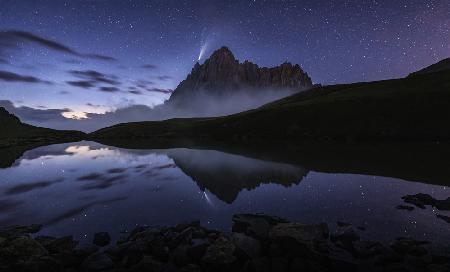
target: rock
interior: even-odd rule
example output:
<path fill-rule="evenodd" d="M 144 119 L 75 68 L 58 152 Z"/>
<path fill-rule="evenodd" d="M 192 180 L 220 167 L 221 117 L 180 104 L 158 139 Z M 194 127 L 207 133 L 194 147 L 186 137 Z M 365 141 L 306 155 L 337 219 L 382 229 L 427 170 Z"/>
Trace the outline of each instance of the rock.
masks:
<path fill-rule="evenodd" d="M 35 240 L 45 247 L 46 246 L 51 242 L 55 240 L 57 238 L 50 236 L 38 236 L 34 238 Z"/>
<path fill-rule="evenodd" d="M 354 241 L 353 244 L 353 250 L 356 257 L 361 258 L 367 258 L 379 255 L 385 250 L 384 246 L 380 243 L 379 242 L 365 241 Z"/>
<path fill-rule="evenodd" d="M 175 226 L 174 230 L 177 232 L 181 232 L 186 229 L 188 228 L 192 228 L 196 229 L 200 228 L 200 221 L 196 220 L 198 221 L 194 221 L 186 223 L 181 223 Z"/>
<path fill-rule="evenodd" d="M 260 272 L 270 272 L 271 270 L 271 264 L 270 259 L 269 259 L 265 257 L 257 257 L 259 258 L 252 259 L 247 262 L 245 266 L 245 270 L 243 271 Z"/>
<path fill-rule="evenodd" d="M 232 241 L 227 238 L 222 236 L 217 239 L 210 245 L 208 247 L 201 261 L 206 267 L 215 268 L 223 270 L 223 269 L 228 268 L 236 262 L 236 257 L 234 256 L 235 246 Z"/>
<path fill-rule="evenodd" d="M 287 271 L 289 267 L 289 261 L 285 258 L 280 257 L 276 257 L 271 259 L 271 271 L 278 271 L 282 272 L 283 271 Z"/>
<path fill-rule="evenodd" d="M 141 260 L 140 262 L 133 266 L 129 269 L 129 272 L 158 272 L 162 270 L 163 264 L 152 257 L 150 256 L 144 256 Z"/>
<path fill-rule="evenodd" d="M 187 254 L 190 258 L 196 262 L 198 262 L 201 260 L 205 253 L 209 245 L 209 244 L 208 240 L 204 239 L 194 239 L 191 241 L 191 245 L 187 248 Z"/>
<path fill-rule="evenodd" d="M 91 255 L 87 258 L 85 259 L 81 265 L 81 266 L 84 270 L 91 271 L 99 271 L 108 269 L 113 268 L 114 264 L 110 257 L 106 254 L 101 252 L 98 252 Z"/>
<path fill-rule="evenodd" d="M 0 237 L 0 247 L 4 246 L 3 245 L 3 243 L 4 243 L 8 240 L 6 238 Z"/>
<path fill-rule="evenodd" d="M 273 217 L 261 214 L 239 214 L 233 216 L 233 225 L 232 229 L 234 233 L 235 232 L 244 233 L 255 238 L 263 239 L 267 237 L 271 228 L 275 225 L 279 223 L 286 223 L 287 221 L 278 217 Z"/>
<path fill-rule="evenodd" d="M 309 225 L 297 223 L 279 223 L 270 230 L 270 237 L 271 241 L 278 242 L 284 248 L 285 252 L 298 254 L 323 253 L 328 252 L 329 245 L 328 244 L 329 231 L 326 224 Z"/>
<path fill-rule="evenodd" d="M 409 203 L 414 205 L 422 209 L 424 209 L 426 205 L 429 205 L 434 207 L 440 210 L 450 210 L 450 197 L 446 198 L 448 199 L 440 200 L 436 199 L 429 195 L 420 193 L 419 194 L 413 195 L 407 195 L 401 198 L 407 203 Z"/>
<path fill-rule="evenodd" d="M 419 208 L 424 209 L 426 205 L 433 205 L 435 201 L 435 199 L 429 195 L 420 193 L 419 194 L 413 195 L 407 195 L 401 198 L 407 203 L 409 203 L 414 205 Z"/>
<path fill-rule="evenodd" d="M 109 244 L 111 240 L 109 233 L 105 232 L 94 233 L 93 245 L 94 244 L 98 246 L 103 247 Z"/>
<path fill-rule="evenodd" d="M 6 257 L 19 258 L 27 258 L 33 256 L 43 256 L 48 255 L 48 252 L 43 246 L 33 239 L 27 236 L 24 236 L 15 238 L 9 241 L 4 243 L 5 244 L 0 250 L 0 256 Z"/>
<path fill-rule="evenodd" d="M 207 233 L 206 232 L 204 229 L 197 229 L 193 231 L 192 236 L 193 239 L 202 239 L 207 237 Z"/>
<path fill-rule="evenodd" d="M 427 254 L 429 252 L 422 246 L 428 243 L 423 241 L 418 241 L 408 238 L 398 238 L 395 242 L 391 244 L 391 248 L 398 253 L 402 255 L 406 255 L 407 254 L 415 256 L 422 256 Z"/>
<path fill-rule="evenodd" d="M 187 245 L 181 245 L 179 246 L 171 252 L 170 258 L 170 262 L 171 262 L 180 267 L 184 266 L 190 263 L 191 258 L 190 257 L 187 253 L 188 247 Z"/>
<path fill-rule="evenodd" d="M 338 245 L 346 249 L 351 250 L 353 246 L 352 247 L 352 242 L 360 240 L 359 236 L 356 232 L 351 225 L 341 225 L 337 227 L 336 232 L 336 233 L 331 236 L 331 240 L 334 242 Z"/>
<path fill-rule="evenodd" d="M 446 272 L 450 271 L 450 264 L 431 264 L 427 266 L 427 272 Z"/>
<path fill-rule="evenodd" d="M 351 226 L 352 224 L 346 222 L 338 221 L 337 222 L 337 226 L 340 227 Z"/>
<path fill-rule="evenodd" d="M 238 250 L 242 252 L 248 258 L 255 258 L 261 255 L 261 245 L 260 241 L 257 240 L 244 234 L 238 233 L 234 233 L 232 237 L 233 237 L 233 242 Z"/>
<path fill-rule="evenodd" d="M 437 218 L 441 219 L 448 223 L 450 223 L 450 217 L 438 214 L 437 215 L 436 214 Z"/>
<path fill-rule="evenodd" d="M 380 266 L 384 266 L 384 267 L 395 263 L 399 263 L 403 261 L 403 256 L 402 256 L 398 253 L 395 251 L 391 249 L 387 249 L 383 251 L 382 252 L 381 254 L 376 256 L 374 261 L 375 265 Z"/>
<path fill-rule="evenodd" d="M 410 211 L 414 210 L 414 207 L 406 205 L 399 205 L 395 207 L 397 208 L 395 209 L 404 210 Z"/>
<path fill-rule="evenodd" d="M 181 272 L 199 272 L 201 271 L 201 267 L 195 264 L 189 264 L 187 265 L 183 267 L 182 266 Z"/>
<path fill-rule="evenodd" d="M 32 257 L 29 259 L 23 262 L 18 263 L 17 266 L 17 271 L 16 269 L 13 271 L 41 272 L 39 271 L 52 272 L 57 272 L 64 271 L 64 269 L 61 263 L 57 260 L 56 259 L 49 256 L 41 256 L 39 257 Z"/>
<path fill-rule="evenodd" d="M 0 237 L 7 238 L 12 238 L 27 235 L 25 234 L 35 233 L 39 232 L 43 226 L 34 224 L 35 225 L 25 226 L 19 226 L 17 225 L 0 228 Z"/>
<path fill-rule="evenodd" d="M 73 240 L 73 236 L 67 236 L 55 239 L 54 239 L 44 244 L 45 248 L 51 253 L 69 253 L 73 252 L 73 251 L 78 244 L 78 242 Z"/>

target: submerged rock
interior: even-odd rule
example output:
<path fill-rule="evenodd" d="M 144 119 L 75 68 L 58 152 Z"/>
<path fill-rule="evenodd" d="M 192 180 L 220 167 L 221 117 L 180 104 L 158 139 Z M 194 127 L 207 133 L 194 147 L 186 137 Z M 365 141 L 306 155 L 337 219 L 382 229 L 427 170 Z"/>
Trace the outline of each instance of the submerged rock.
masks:
<path fill-rule="evenodd" d="M 450 210 L 450 197 L 446 199 L 442 200 L 438 200 L 427 194 L 419 193 L 420 194 L 412 195 L 407 195 L 401 198 L 407 203 L 409 203 L 414 205 L 422 209 L 425 209 L 425 206 L 428 205 L 436 208 L 440 210 Z"/>

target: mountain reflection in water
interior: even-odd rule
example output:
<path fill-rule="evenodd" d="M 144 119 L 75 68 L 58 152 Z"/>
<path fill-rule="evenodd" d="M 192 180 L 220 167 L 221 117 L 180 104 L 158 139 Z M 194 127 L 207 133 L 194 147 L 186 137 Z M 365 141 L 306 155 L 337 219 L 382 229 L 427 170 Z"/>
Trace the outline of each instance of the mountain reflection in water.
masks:
<path fill-rule="evenodd" d="M 123 149 L 90 142 L 81 142 L 40 147 L 30 150 L 3 150 L 0 172 L 0 225 L 41 223 L 45 225 L 42 233 L 58 236 L 74 235 L 76 239 L 90 241 L 94 232 L 107 231 L 116 236 L 139 225 L 170 225 L 198 219 L 209 228 L 229 229 L 233 213 L 265 213 L 284 217 L 290 220 L 308 223 L 325 222 L 332 226 L 338 221 L 348 222 L 368 230 L 364 235 L 373 239 L 392 239 L 399 236 L 411 236 L 422 240 L 449 241 L 448 223 L 437 218 L 431 209 L 407 211 L 395 209 L 396 205 L 403 204 L 401 197 L 407 194 L 426 193 L 440 199 L 450 196 L 447 187 L 374 175 L 329 173 L 316 170 L 337 165 L 328 162 L 319 167 L 314 163 L 305 162 L 306 167 L 291 160 L 270 160 L 235 152 L 231 153 L 213 150 L 180 148 L 164 149 Z M 450 212 L 441 211 L 444 216 Z M 378 164 L 375 172 L 380 171 Z"/>

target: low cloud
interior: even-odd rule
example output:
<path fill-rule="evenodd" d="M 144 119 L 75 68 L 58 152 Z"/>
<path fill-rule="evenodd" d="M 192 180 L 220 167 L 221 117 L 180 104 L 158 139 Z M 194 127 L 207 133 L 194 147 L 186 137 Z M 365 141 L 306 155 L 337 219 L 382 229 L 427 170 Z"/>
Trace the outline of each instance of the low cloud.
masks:
<path fill-rule="evenodd" d="M 121 123 L 157 120 L 163 120 L 173 118 L 179 118 L 217 116 L 222 116 L 256 108 L 267 103 L 287 96 L 295 93 L 295 91 L 285 90 L 261 90 L 257 92 L 244 92 L 229 94 L 225 96 L 219 97 L 203 92 L 185 97 L 183 101 L 189 101 L 185 106 L 172 103 L 167 103 L 153 107 L 142 105 L 131 105 L 101 114 L 95 113 L 85 113 L 85 118 L 77 120 L 65 118 L 60 114 L 70 112 L 70 109 L 37 109 L 26 107 L 16 107 L 9 101 L 0 101 L 0 106 L 4 106 L 9 111 L 15 114 L 23 121 L 35 125 L 52 128 L 61 129 L 75 129 L 90 132 L 106 127 Z M 163 93 L 169 96 L 171 90 L 159 89 L 149 89 L 151 91 Z"/>
<path fill-rule="evenodd" d="M 20 118 L 21 121 L 24 122 L 36 125 L 43 125 L 49 122 L 54 123 L 54 122 L 63 121 L 66 119 L 62 115 L 63 112 L 70 111 L 70 109 L 37 109 L 29 107 L 21 106 L 23 107 L 16 107 L 11 101 L 7 100 L 0 100 L 0 107 L 4 107 L 6 110 Z"/>
<path fill-rule="evenodd" d="M 0 70 L 0 81 L 13 82 L 36 83 L 51 84 L 53 84 L 49 81 L 43 80 L 33 76 L 24 75 L 20 75 L 12 72 Z"/>

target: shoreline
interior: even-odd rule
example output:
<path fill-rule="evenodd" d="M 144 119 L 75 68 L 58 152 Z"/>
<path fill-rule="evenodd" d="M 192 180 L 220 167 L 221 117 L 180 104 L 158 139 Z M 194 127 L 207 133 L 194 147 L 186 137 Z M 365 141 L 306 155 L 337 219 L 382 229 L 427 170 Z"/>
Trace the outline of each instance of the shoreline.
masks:
<path fill-rule="evenodd" d="M 344 222 L 337 222 L 337 228 L 330 233 L 327 223 L 307 224 L 290 222 L 278 217 L 259 214 L 235 214 L 233 218 L 232 232 L 205 229 L 199 222 L 183 223 L 170 227 L 141 226 L 136 228 L 112 245 L 110 235 L 105 232 L 95 233 L 92 245 L 81 246 L 70 236 L 57 238 L 37 235 L 42 227 L 38 225 L 5 227 L 0 229 L 0 271 L 339 271 L 343 269 L 347 271 L 400 271 L 447 271 L 450 267 L 450 252 L 439 254 L 429 251 L 430 243 L 405 237 L 400 237 L 386 245 L 377 241 L 362 240 L 356 231 L 358 227 Z"/>

